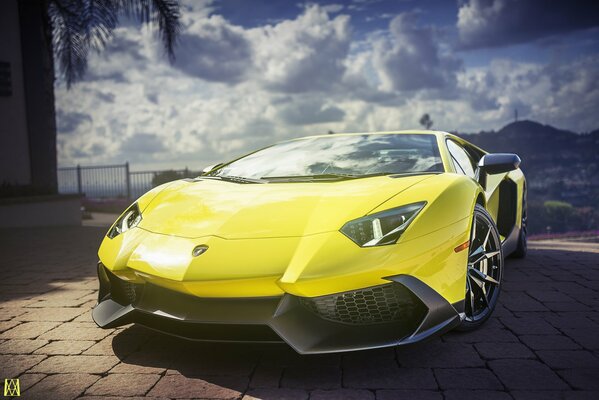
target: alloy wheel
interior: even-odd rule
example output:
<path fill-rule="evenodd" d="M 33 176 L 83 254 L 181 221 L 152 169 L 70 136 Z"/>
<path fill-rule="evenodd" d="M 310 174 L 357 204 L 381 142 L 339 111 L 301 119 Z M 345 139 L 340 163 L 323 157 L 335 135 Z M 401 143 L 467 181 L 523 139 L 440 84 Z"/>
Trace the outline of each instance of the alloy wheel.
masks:
<path fill-rule="evenodd" d="M 465 314 L 465 320 L 469 322 L 476 322 L 486 318 L 492 311 L 498 298 L 503 265 L 503 259 L 501 251 L 501 244 L 498 232 L 491 220 L 486 215 L 475 211 L 474 216 L 469 249 L 466 283 Z"/>

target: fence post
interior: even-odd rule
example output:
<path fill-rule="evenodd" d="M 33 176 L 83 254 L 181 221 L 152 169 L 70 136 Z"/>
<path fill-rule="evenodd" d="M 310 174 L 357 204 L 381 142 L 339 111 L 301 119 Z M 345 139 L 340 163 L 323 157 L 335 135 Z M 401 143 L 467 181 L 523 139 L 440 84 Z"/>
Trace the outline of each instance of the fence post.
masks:
<path fill-rule="evenodd" d="M 79 164 L 77 166 L 76 172 L 77 170 L 77 193 L 81 195 L 82 193 L 82 185 L 81 168 Z"/>
<path fill-rule="evenodd" d="M 126 182 L 127 198 L 130 202 L 131 198 L 131 188 L 130 173 L 128 160 L 125 164 Z"/>

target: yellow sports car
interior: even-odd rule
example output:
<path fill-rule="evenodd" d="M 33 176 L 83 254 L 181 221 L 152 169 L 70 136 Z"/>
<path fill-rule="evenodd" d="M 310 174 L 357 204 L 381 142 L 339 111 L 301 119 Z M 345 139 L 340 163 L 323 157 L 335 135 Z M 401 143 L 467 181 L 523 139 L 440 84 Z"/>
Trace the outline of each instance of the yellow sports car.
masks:
<path fill-rule="evenodd" d="M 109 230 L 99 249 L 99 301 L 93 312 L 94 321 L 104 329 L 135 322 L 163 332 L 195 340 L 285 342 L 300 353 L 322 353 L 375 348 L 412 343 L 453 328 L 469 330 L 479 326 L 492 314 L 500 291 L 505 255 L 524 256 L 526 252 L 526 187 L 517 154 L 490 154 L 449 133 L 429 131 L 403 131 L 379 133 L 313 136 L 279 143 L 235 160 L 206 169 L 200 177 L 172 182 L 152 189 L 131 205 Z"/>

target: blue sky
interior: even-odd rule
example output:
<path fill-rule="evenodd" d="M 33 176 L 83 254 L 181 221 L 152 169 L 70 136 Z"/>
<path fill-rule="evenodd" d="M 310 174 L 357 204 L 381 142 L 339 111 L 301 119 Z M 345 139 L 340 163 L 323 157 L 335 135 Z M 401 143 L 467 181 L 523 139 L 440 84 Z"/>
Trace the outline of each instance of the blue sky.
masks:
<path fill-rule="evenodd" d="M 328 132 L 368 131 L 418 128 L 421 114 L 430 113 L 436 129 L 463 132 L 497 129 L 512 121 L 515 108 L 521 117 L 584 133 L 599 128 L 599 7 L 598 1 L 492 0 L 379 0 L 301 2 L 257 0 L 182 1 L 182 30 L 174 64 L 168 63 L 151 26 L 123 23 L 104 51 L 90 58 L 87 76 L 69 91 L 59 79 L 56 84 L 59 165 L 65 165 L 131 161 L 135 169 L 177 167 L 195 168 L 236 157 L 253 149 L 290 138 Z"/>

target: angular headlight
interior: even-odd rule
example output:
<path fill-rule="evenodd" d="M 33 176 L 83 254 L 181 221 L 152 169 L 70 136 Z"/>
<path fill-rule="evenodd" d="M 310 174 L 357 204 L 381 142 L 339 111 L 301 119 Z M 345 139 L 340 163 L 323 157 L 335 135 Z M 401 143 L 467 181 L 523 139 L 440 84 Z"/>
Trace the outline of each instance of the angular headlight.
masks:
<path fill-rule="evenodd" d="M 345 235 L 361 247 L 368 247 L 381 245 L 394 244 L 423 207 L 426 205 L 426 202 L 419 202 L 369 215 L 346 223 L 340 230 Z"/>
<path fill-rule="evenodd" d="M 115 223 L 109 231 L 107 235 L 111 239 L 128 230 L 138 225 L 142 219 L 142 216 L 137 203 L 133 203 L 123 214 Z"/>

